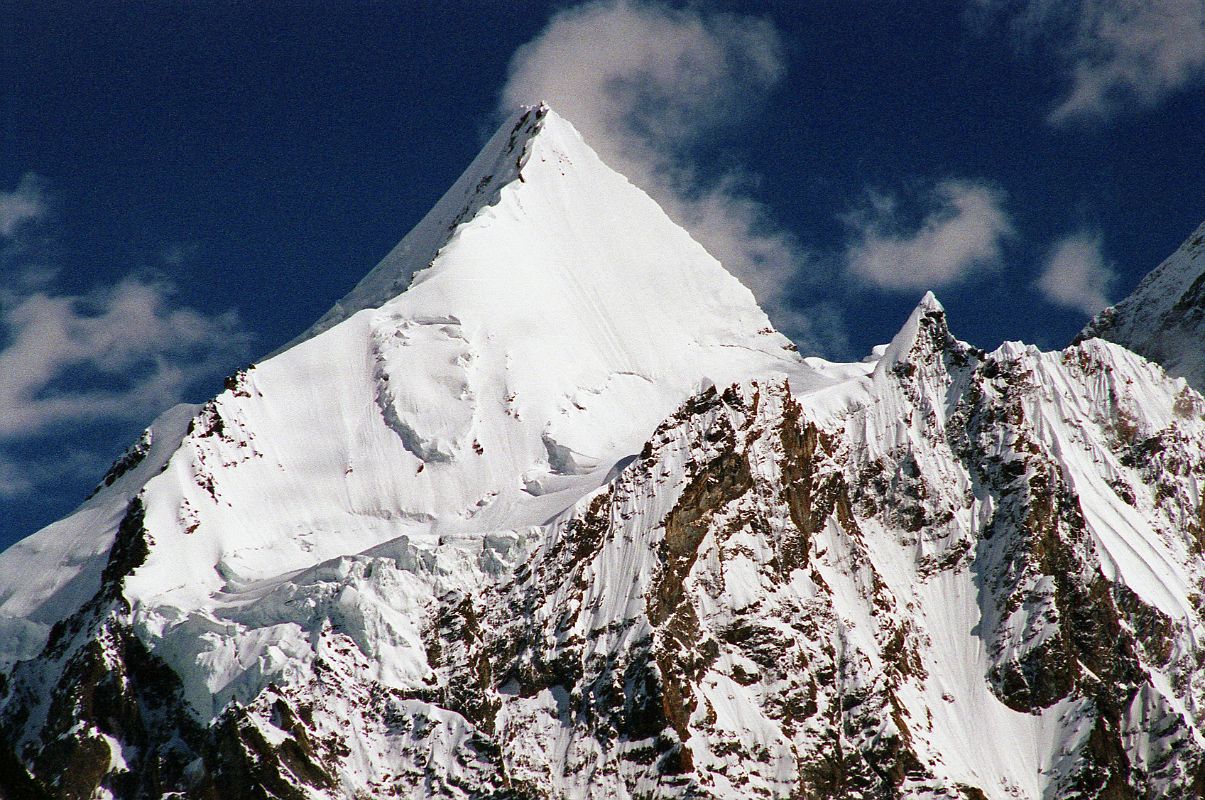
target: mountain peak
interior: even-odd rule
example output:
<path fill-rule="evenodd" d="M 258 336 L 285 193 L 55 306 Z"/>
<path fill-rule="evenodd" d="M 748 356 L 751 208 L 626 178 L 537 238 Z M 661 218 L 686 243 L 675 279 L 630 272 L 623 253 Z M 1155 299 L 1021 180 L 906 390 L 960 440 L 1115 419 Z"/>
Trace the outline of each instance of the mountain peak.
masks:
<path fill-rule="evenodd" d="M 128 584 L 130 594 L 148 601 L 170 592 L 175 603 L 204 602 L 205 593 L 298 567 L 395 537 L 514 529 L 542 523 L 603 481 L 615 464 L 639 451 L 653 430 L 706 379 L 723 386 L 760 374 L 808 371 L 785 337 L 777 333 L 750 293 L 642 191 L 605 165 L 568 123 L 543 105 L 527 108 L 503 125 L 433 211 L 297 344 L 260 363 L 248 375 L 246 392 L 221 396 L 186 444 L 207 464 L 239 463 L 238 476 L 219 470 L 210 478 L 191 477 L 209 467 L 181 466 L 182 493 L 195 510 L 219 502 L 212 517 L 224 515 L 224 503 L 252 485 L 267 509 L 305 494 L 316 521 L 299 523 L 280 513 L 234 524 L 179 513 L 180 500 L 147 500 L 147 515 L 167 519 L 166 526 L 144 568 Z M 206 430 L 232 431 L 243 425 L 275 443 L 273 459 L 209 453 L 216 441 Z M 177 592 L 180 562 L 191 565 L 185 594 Z M 234 532 L 254 526 L 256 542 Z M 297 524 L 314 533 L 299 541 Z M 336 472 L 314 475 L 315 464 Z"/>
<path fill-rule="evenodd" d="M 944 349 L 955 341 L 949 331 L 945 310 L 932 291 L 927 291 L 915 307 L 902 327 L 885 350 L 876 367 L 876 374 L 885 373 L 894 369 L 897 365 L 926 360 L 934 353 Z"/>
<path fill-rule="evenodd" d="M 931 312 L 944 313 L 944 308 L 932 291 L 927 291 L 918 303 L 917 310 L 922 309 Z"/>
<path fill-rule="evenodd" d="M 230 378 L 217 398 L 164 414 L 77 512 L 0 555 L 0 796 L 127 797 L 509 797 L 535 786 L 548 797 L 825 797 L 852 787 L 871 797 L 1199 796 L 1202 760 L 1202 555 L 1199 464 L 1205 451 L 1205 401 L 1140 357 L 1105 342 L 1047 355 L 1013 342 L 985 355 L 951 337 L 942 305 L 927 292 L 874 367 L 801 361 L 740 284 L 626 178 L 607 168 L 563 119 L 536 105 L 504 126 L 436 210 L 306 340 Z M 1004 731 L 987 748 L 976 744 L 981 730 Z"/>
<path fill-rule="evenodd" d="M 1176 251 L 1145 277 L 1128 297 L 1097 315 L 1076 337 L 1075 342 L 1097 337 L 1109 340 L 1160 364 L 1171 374 L 1183 377 L 1199 391 L 1205 391 L 1205 353 L 1200 346 L 1205 330 L 1205 223 L 1201 223 Z"/>

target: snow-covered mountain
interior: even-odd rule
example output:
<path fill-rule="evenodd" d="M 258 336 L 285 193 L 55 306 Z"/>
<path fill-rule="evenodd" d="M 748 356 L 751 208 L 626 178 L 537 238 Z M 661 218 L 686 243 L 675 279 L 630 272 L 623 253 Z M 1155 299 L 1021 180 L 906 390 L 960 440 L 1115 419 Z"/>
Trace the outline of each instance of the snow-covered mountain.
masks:
<path fill-rule="evenodd" d="M 1097 315 L 1079 335 L 1078 340 L 1099 337 L 1115 342 L 1160 364 L 1171 374 L 1184 377 L 1199 391 L 1205 391 L 1205 254 L 1205 223 L 1202 223 L 1175 252 L 1144 278 L 1127 298 Z"/>
<path fill-rule="evenodd" d="M 176 407 L 154 423 L 75 513 L 0 554 L 0 797 L 141 798 L 1198 797 L 1205 788 L 1205 553 L 1205 398 L 1139 356 L 1096 338 L 1052 354 L 1012 342 L 989 354 L 954 339 L 939 302 L 927 295 L 889 345 L 853 365 L 799 358 L 742 286 L 638 189 L 602 164 L 567 122 L 540 106 L 507 123 L 433 211 L 341 302 L 292 345 L 227 381 L 226 391 L 204 405 Z"/>

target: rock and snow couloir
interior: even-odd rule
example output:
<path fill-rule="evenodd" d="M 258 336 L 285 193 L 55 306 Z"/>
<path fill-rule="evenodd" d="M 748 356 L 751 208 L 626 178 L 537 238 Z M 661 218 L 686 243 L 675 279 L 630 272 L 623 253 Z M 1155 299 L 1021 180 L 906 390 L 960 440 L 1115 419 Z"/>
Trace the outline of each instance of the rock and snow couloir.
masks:
<path fill-rule="evenodd" d="M 640 191 L 602 164 L 567 122 L 540 106 L 506 123 L 435 209 L 342 301 L 294 344 L 231 379 L 217 399 L 163 414 L 76 513 L 0 554 L 0 782 L 0 796 L 293 798 L 988 797 L 1197 796 L 1205 785 L 1203 672 L 1205 399 L 1132 352 L 1096 339 L 1050 354 L 1012 342 L 989 354 L 954 339 L 938 301 L 927 295 L 891 344 L 867 362 L 843 365 L 799 358 L 741 285 Z"/>

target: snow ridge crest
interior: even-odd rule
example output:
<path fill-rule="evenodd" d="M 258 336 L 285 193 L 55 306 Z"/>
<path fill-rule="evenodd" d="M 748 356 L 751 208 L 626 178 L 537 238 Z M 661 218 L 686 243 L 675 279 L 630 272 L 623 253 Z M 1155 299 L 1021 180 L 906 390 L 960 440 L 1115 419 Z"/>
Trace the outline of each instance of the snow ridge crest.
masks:
<path fill-rule="evenodd" d="M 557 124 L 567 125 L 544 103 L 525 107 L 502 124 L 466 170 L 423 219 L 356 286 L 305 332 L 273 353 L 278 354 L 325 331 L 361 310 L 378 307 L 405 291 L 413 283 L 416 273 L 431 266 L 441 250 L 451 239 L 459 226 L 473 219 L 484 209 L 497 204 L 504 188 L 515 181 L 524 181 L 523 171 L 550 114 Z"/>

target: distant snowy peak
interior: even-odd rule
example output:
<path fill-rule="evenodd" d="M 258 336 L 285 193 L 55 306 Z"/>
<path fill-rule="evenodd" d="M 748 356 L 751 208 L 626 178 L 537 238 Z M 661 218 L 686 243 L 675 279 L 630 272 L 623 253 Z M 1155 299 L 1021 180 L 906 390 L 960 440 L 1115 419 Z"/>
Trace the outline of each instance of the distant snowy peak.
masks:
<path fill-rule="evenodd" d="M 1077 337 L 1077 341 L 1097 337 L 1113 341 L 1160 364 L 1170 373 L 1184 377 L 1197 391 L 1205 391 L 1205 254 L 1205 222 L 1172 255 L 1145 277 L 1130 296 L 1097 315 Z"/>

